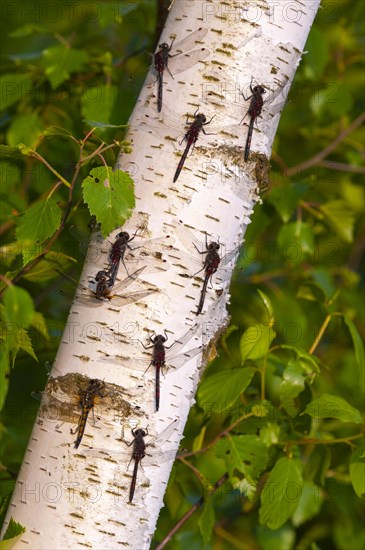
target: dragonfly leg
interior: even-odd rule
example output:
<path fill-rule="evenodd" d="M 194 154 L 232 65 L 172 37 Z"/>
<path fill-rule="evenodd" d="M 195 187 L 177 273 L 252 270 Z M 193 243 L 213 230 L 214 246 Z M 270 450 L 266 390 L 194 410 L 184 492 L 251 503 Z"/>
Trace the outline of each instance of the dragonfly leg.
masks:
<path fill-rule="evenodd" d="M 196 249 L 198 253 L 202 255 L 207 253 L 207 250 L 203 251 L 200 251 L 194 242 L 193 244 L 192 242 L 193 245 Z M 207 247 L 207 239 L 206 241 L 206 249 Z"/>
<path fill-rule="evenodd" d="M 194 277 L 205 269 L 205 266 L 203 266 L 200 270 L 195 273 L 196 274 L 191 275 L 191 279 L 192 278 Z"/>
<path fill-rule="evenodd" d="M 172 78 L 173 80 L 174 78 L 174 77 L 170 70 L 168 66 L 168 64 L 166 64 L 166 69 Z M 173 57 L 175 56 L 170 56 L 169 54 L 169 57 Z"/>
<path fill-rule="evenodd" d="M 210 124 L 213 119 L 216 115 L 213 115 L 210 120 L 205 122 L 203 125 L 204 126 Z"/>
<path fill-rule="evenodd" d="M 153 364 L 153 362 L 151 361 L 148 366 L 144 373 L 143 372 L 143 377 L 149 369 Z"/>

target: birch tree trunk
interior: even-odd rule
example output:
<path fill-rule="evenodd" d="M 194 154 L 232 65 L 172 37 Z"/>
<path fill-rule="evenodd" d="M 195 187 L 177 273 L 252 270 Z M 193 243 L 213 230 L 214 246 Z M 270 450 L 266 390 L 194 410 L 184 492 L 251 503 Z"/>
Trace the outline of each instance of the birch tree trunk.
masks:
<path fill-rule="evenodd" d="M 178 419 L 177 427 L 162 448 L 165 452 L 178 447 L 210 344 L 215 340 L 228 321 L 225 305 L 229 298 L 229 276 L 214 287 L 222 293 L 219 298 L 214 290 L 209 290 L 202 316 L 194 314 L 201 290 L 195 280 L 181 277 L 181 268 L 172 261 L 170 270 L 140 276 L 143 282 L 133 282 L 132 290 L 140 290 L 152 284 L 158 287 L 158 292 L 125 307 L 84 307 L 74 300 L 51 376 L 69 382 L 76 382 L 79 375 L 105 380 L 113 395 L 118 395 L 115 406 L 120 415 L 116 418 L 112 406 L 104 408 L 101 420 L 87 425 L 83 443 L 77 451 L 73 447 L 74 438 L 70 433 L 70 421 L 56 427 L 54 422 L 43 418 L 35 424 L 7 516 L 24 525 L 26 531 L 14 548 L 72 548 L 79 547 L 148 549 L 155 527 L 173 462 L 156 459 L 155 466 L 145 466 L 138 477 L 135 503 L 127 504 L 132 469 L 127 470 L 131 450 L 116 440 L 123 428 L 126 439 L 132 440 L 131 427 L 138 425 L 158 433 L 173 420 Z M 242 89 L 247 96 L 251 79 L 274 90 L 285 83 L 283 94 L 265 105 L 252 139 L 251 150 L 268 158 L 280 116 L 274 109 L 287 93 L 299 62 L 319 1 L 218 2 L 211 0 L 175 0 L 160 41 L 169 43 L 174 35 L 178 41 L 202 26 L 209 29 L 202 43 L 197 45 L 211 51 L 206 60 L 174 78 L 165 75 L 164 105 L 161 116 L 157 115 L 155 82 L 144 86 L 130 120 L 131 153 L 120 156 L 118 167 L 132 173 L 136 188 L 136 209 L 124 229 L 132 234 L 140 226 L 148 237 L 175 236 L 174 225 L 180 219 L 203 241 L 205 233 L 224 244 L 229 251 L 240 245 L 258 196 L 256 191 L 262 157 L 252 156 L 248 163 L 243 161 L 243 148 L 247 133 L 247 124 L 235 133 L 201 134 L 197 145 L 176 183 L 172 183 L 178 157 L 170 145 L 168 127 L 165 139 L 144 131 L 140 123 L 148 117 L 157 129 L 173 110 L 177 117 L 199 110 L 209 118 L 215 115 L 214 125 L 238 124 L 249 107 L 240 95 Z M 153 372 L 142 379 L 141 372 L 106 357 L 115 355 L 132 356 L 128 336 L 145 341 L 147 334 L 168 331 L 171 343 L 199 321 L 198 336 L 203 345 L 202 352 L 182 368 L 163 379 L 160 411 L 155 412 Z M 89 254 L 80 279 L 84 283 L 106 264 L 107 254 Z M 110 457 L 101 458 L 87 453 L 89 447 L 110 450 Z M 126 337 L 125 344 L 114 337 L 110 328 Z M 132 405 L 124 409 L 119 390 Z M 90 245 L 90 251 L 95 250 L 95 239 Z M 119 456 L 112 450 L 128 452 Z M 143 390 L 136 390 L 137 384 L 143 384 Z M 182 247 L 176 238 L 175 247 Z"/>

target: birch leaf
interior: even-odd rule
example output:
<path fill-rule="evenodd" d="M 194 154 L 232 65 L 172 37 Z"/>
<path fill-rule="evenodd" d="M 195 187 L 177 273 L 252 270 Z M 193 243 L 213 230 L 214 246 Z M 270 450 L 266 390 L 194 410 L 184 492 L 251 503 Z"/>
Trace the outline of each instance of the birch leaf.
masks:
<path fill-rule="evenodd" d="M 87 203 L 91 215 L 96 217 L 97 222 L 101 224 L 101 231 L 104 237 L 110 234 L 116 227 L 121 227 L 130 216 L 135 205 L 133 181 L 128 174 L 120 170 L 113 171 L 111 167 L 99 167 L 90 171 L 89 177 L 85 178 L 82 184 L 84 201 Z"/>

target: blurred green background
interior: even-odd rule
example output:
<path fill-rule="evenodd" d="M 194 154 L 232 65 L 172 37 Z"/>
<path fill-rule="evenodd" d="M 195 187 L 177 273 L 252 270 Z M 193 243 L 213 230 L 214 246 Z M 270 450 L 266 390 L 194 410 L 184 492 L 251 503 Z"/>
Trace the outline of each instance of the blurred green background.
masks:
<path fill-rule="evenodd" d="M 340 396 L 361 411 L 364 397 L 363 350 L 360 339 L 364 335 L 363 310 L 364 192 L 363 183 L 364 165 L 364 17 L 364 2 L 323 1 L 311 32 L 282 117 L 273 150 L 270 189 L 263 195 L 245 235 L 245 242 L 232 285 L 230 312 L 232 325 L 218 348 L 219 353 L 204 376 L 185 431 L 184 447 L 195 452 L 205 447 L 253 403 L 269 402 L 276 415 L 252 426 L 239 424 L 239 434 L 271 434 L 265 471 L 270 471 L 283 451 L 276 446 L 275 429 L 297 457 L 305 468 L 304 478 L 319 487 L 320 499 L 304 506 L 275 531 L 259 523 L 258 501 L 241 494 L 231 485 L 241 477 L 230 470 L 230 479 L 175 533 L 168 548 L 234 548 L 255 550 L 316 549 L 357 550 L 363 548 L 362 503 L 349 472 L 350 455 L 357 451 L 359 426 L 339 422 L 323 424 L 315 435 L 307 415 L 301 416 L 308 403 L 325 393 Z M 1 144 L 14 147 L 20 142 L 37 149 L 63 176 L 70 178 L 78 158 L 78 147 L 62 136 L 43 137 L 47 126 L 61 126 L 79 139 L 86 133 L 83 119 L 106 120 L 116 125 L 127 123 L 151 59 L 145 52 L 154 50 L 167 3 L 155 0 L 114 2 L 26 2 L 2 2 Z M 16 283 L 33 296 L 36 310 L 43 316 L 26 328 L 32 347 L 21 346 L 9 373 L 8 350 L 3 339 L 1 367 L 2 399 L 6 399 L 2 419 L 2 498 L 6 498 L 13 488 L 38 406 L 29 395 L 46 384 L 45 362 L 54 359 L 71 302 L 57 291 L 64 286 L 45 260 Z M 9 279 L 21 271 L 23 258 L 15 242 L 19 216 L 53 187 L 56 178 L 36 160 L 3 150 L 1 161 L 1 231 L 2 275 Z M 212 449 L 176 461 L 155 538 L 159 542 L 199 498 L 225 473 L 228 464 Z M 275 338 L 264 358 L 250 363 L 256 374 L 228 409 L 208 411 L 203 403 L 209 392 L 221 391 L 213 376 L 221 371 L 229 374 L 243 363 L 242 338 L 249 326 L 267 323 L 275 330 Z M 90 219 L 77 184 L 67 225 L 53 249 L 66 255 L 59 265 L 65 269 L 73 265 L 75 277 L 84 259 L 67 228 L 74 223 L 86 230 Z M 312 350 L 319 372 L 288 372 L 288 345 L 292 350 L 309 352 L 322 326 L 318 345 Z M 319 438 L 346 439 L 330 446 L 294 445 L 308 433 Z M 283 401 L 284 381 L 296 388 L 291 395 L 296 425 L 287 428 L 290 415 Z M 123 139 L 123 129 L 102 129 L 98 135 L 106 142 Z M 62 209 L 66 208 L 67 190 L 58 187 L 53 196 Z M 111 150 L 106 162 L 112 166 L 119 151 Z M 91 168 L 101 164 L 100 160 L 80 170 L 83 178 Z M 97 136 L 86 145 L 92 150 L 99 144 Z M 256 481 L 260 493 L 265 473 Z M 95 101 L 97 90 L 103 89 L 100 101 Z"/>

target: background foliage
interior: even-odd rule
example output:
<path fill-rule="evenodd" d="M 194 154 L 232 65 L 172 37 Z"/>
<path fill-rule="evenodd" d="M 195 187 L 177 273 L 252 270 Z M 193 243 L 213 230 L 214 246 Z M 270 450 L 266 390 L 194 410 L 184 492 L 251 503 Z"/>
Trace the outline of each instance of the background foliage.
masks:
<path fill-rule="evenodd" d="M 324 1 L 314 24 L 277 134 L 272 161 L 271 187 L 255 210 L 232 286 L 231 325 L 219 346 L 219 354 L 206 371 L 185 431 L 184 450 L 175 464 L 155 539 L 159 542 L 196 502 L 198 509 L 173 537 L 170 548 L 232 548 L 260 550 L 322 549 L 355 550 L 363 548 L 364 453 L 361 414 L 364 396 L 363 303 L 364 191 L 362 186 L 364 150 L 363 127 L 363 34 L 362 3 Z M 37 409 L 29 394 L 43 386 L 47 377 L 43 364 L 54 359 L 69 307 L 54 268 L 74 269 L 76 275 L 84 258 L 70 230 L 74 224 L 86 228 L 91 218 L 83 199 L 89 203 L 88 180 L 109 176 L 105 164 L 112 167 L 123 139 L 123 128 L 132 110 L 150 60 L 144 50 L 153 51 L 157 12 L 162 1 L 115 2 L 71 3 L 56 2 L 46 11 L 47 2 L 2 2 L 1 132 L 1 186 L 2 322 L 1 353 L 2 455 L 2 497 L 12 491 Z M 117 212 L 108 212 L 107 234 L 117 217 L 127 216 L 134 199 L 124 193 Z M 90 133 L 94 120 L 111 123 Z M 120 172 L 120 184 L 131 190 L 131 182 Z"/>

